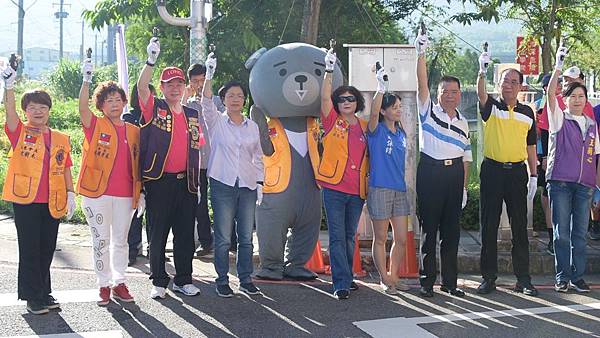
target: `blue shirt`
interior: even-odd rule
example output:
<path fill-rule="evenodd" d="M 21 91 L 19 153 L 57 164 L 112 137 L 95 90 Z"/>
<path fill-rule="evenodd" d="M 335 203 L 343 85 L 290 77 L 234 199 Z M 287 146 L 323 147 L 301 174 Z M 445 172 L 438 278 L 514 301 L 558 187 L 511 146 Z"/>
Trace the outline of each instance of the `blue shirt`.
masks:
<path fill-rule="evenodd" d="M 369 186 L 373 187 L 386 188 L 401 191 L 406 191 L 405 174 L 406 135 L 398 126 L 393 134 L 383 122 L 380 122 L 377 126 L 374 132 L 367 131 L 369 154 L 370 169 Z"/>

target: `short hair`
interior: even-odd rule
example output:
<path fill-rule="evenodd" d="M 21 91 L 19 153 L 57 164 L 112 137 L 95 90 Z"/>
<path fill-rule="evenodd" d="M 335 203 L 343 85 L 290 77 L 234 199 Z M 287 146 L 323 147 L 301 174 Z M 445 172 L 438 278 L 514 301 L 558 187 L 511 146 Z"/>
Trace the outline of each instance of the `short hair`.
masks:
<path fill-rule="evenodd" d="M 45 105 L 51 108 L 52 106 L 52 100 L 49 94 L 45 90 L 41 89 L 36 89 L 25 92 L 21 99 L 21 107 L 24 112 L 30 103 L 35 103 Z"/>
<path fill-rule="evenodd" d="M 504 74 L 510 71 L 512 71 L 516 72 L 519 76 L 519 84 L 521 84 L 522 85 L 524 80 L 524 76 L 522 72 L 514 68 L 508 68 L 504 70 L 503 70 L 501 74 L 501 79 Z"/>
<path fill-rule="evenodd" d="M 365 105 L 363 96 L 359 90 L 353 86 L 344 85 L 337 88 L 332 94 L 333 105 L 336 112 L 339 114 L 338 103 L 340 103 L 339 98 L 343 93 L 348 92 L 355 96 L 357 105 L 355 113 L 364 110 Z"/>
<path fill-rule="evenodd" d="M 440 90 L 442 85 L 445 83 L 453 83 L 451 82 L 457 83 L 457 84 L 460 90 L 461 86 L 461 84 L 459 79 L 457 77 L 448 75 L 443 75 L 445 76 L 442 76 L 438 84 L 438 91 Z"/>
<path fill-rule="evenodd" d="M 127 97 L 125 92 L 120 85 L 113 81 L 106 81 L 99 84 L 96 88 L 93 94 L 95 105 L 98 110 L 102 111 L 102 106 L 108 95 L 114 93 L 118 93 L 125 104 L 127 101 Z"/>
<path fill-rule="evenodd" d="M 224 101 L 226 93 L 232 88 L 235 87 L 239 87 L 242 91 L 245 99 L 247 96 L 247 91 L 241 82 L 237 81 L 233 80 L 235 81 L 230 81 L 226 83 L 218 90 L 218 94 L 222 102 L 223 101 Z"/>
<path fill-rule="evenodd" d="M 563 92 L 563 97 L 567 98 L 568 97 L 573 93 L 575 89 L 580 88 L 583 90 L 587 101 L 588 97 L 588 93 L 587 88 L 584 84 L 577 82 L 571 82 Z"/>
<path fill-rule="evenodd" d="M 188 75 L 188 79 L 191 79 L 192 76 L 197 75 L 205 75 L 206 73 L 206 67 L 202 64 L 201 64 L 195 63 L 197 64 L 192 64 L 188 69 L 187 73 Z"/>
<path fill-rule="evenodd" d="M 389 92 L 387 92 L 383 95 L 381 108 L 380 110 L 378 120 L 380 122 L 384 121 L 384 116 L 385 115 L 381 114 L 381 110 L 384 110 L 392 106 L 397 102 L 401 101 L 401 97 L 397 94 Z"/>

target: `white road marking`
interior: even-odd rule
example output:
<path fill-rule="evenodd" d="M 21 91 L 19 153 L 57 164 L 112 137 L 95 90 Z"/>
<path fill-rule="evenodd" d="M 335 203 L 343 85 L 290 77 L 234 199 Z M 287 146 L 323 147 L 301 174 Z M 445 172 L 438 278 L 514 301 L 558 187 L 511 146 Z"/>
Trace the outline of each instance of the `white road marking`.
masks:
<path fill-rule="evenodd" d="M 122 332 L 117 330 L 113 330 L 111 331 L 93 331 L 89 332 L 67 333 L 59 334 L 41 335 L 19 336 L 13 336 L 9 338 L 12 338 L 46 338 L 122 338 L 123 336 Z"/>
<path fill-rule="evenodd" d="M 445 322 L 463 321 L 465 318 L 472 319 L 484 319 L 497 318 L 511 316 L 535 315 L 592 310 L 600 310 L 600 302 L 566 306 L 559 306 L 539 307 L 524 309 L 515 309 L 500 311 L 470 312 L 471 313 L 440 315 L 409 318 L 401 317 L 384 319 L 353 322 L 354 325 L 374 338 L 396 336 L 400 331 L 403 336 L 417 338 L 431 338 L 437 336 L 422 328 L 418 325 Z M 585 332 L 589 334 L 593 334 L 593 332 Z"/>
<path fill-rule="evenodd" d="M 55 291 L 51 293 L 57 300 L 60 304 L 71 303 L 94 302 L 99 299 L 98 298 L 99 293 L 98 289 L 86 289 L 82 290 L 69 290 Z M 0 307 L 17 306 L 26 304 L 25 301 L 18 300 L 18 296 L 17 293 L 2 293 L 0 296 Z"/>

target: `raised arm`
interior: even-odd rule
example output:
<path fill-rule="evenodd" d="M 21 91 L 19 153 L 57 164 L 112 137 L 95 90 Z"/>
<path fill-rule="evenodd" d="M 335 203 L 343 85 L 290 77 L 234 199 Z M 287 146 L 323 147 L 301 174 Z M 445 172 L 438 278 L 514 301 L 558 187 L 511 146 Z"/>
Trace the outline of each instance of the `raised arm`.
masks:
<path fill-rule="evenodd" d="M 92 112 L 89 107 L 89 85 L 91 81 L 93 72 L 93 65 L 90 59 L 86 59 L 82 66 L 83 81 L 80 89 L 79 98 L 79 105 L 80 119 L 82 124 L 84 128 L 89 128 L 91 123 L 92 117 Z"/>
<path fill-rule="evenodd" d="M 485 51 L 480 54 L 479 60 L 479 71 L 477 81 L 477 93 L 479 100 L 481 106 L 483 106 L 487 103 L 488 95 L 486 88 L 485 78 L 488 68 L 491 63 L 491 57 L 489 51 Z"/>
<path fill-rule="evenodd" d="M 384 76 L 388 74 L 386 74 L 384 68 L 382 68 L 377 71 L 376 75 L 376 79 L 378 84 L 377 90 L 372 102 L 368 125 L 369 131 L 374 132 L 378 124 L 379 117 L 379 113 L 381 109 L 383 96 L 385 92 L 385 87 Z"/>
<path fill-rule="evenodd" d="M 147 47 L 148 58 L 145 65 L 140 73 L 137 83 L 138 95 L 141 102 L 146 103 L 151 95 L 151 92 L 148 85 L 151 83 L 153 69 L 158 57 L 160 50 L 160 44 L 157 37 L 152 37 Z"/>
<path fill-rule="evenodd" d="M 14 85 L 16 78 L 16 71 L 12 67 L 8 66 L 2 73 L 2 77 L 4 81 L 5 92 L 4 101 L 6 113 L 6 124 L 10 132 L 14 132 L 16 129 L 20 120 L 16 110 L 16 103 L 14 89 Z"/>
<path fill-rule="evenodd" d="M 331 48 L 325 57 L 325 74 L 323 82 L 321 89 L 321 112 L 323 116 L 327 117 L 332 109 L 333 105 L 331 98 L 332 94 L 332 89 L 333 73 L 337 59 Z"/>
<path fill-rule="evenodd" d="M 548 117 L 549 121 L 553 120 L 553 116 L 556 111 L 556 101 L 557 103 L 556 94 L 556 90 L 558 85 L 558 81 L 564 63 L 564 59 L 567 54 L 567 48 L 562 46 L 558 48 L 556 54 L 555 67 L 553 72 L 549 83 L 547 89 L 547 97 L 548 95 L 547 103 L 548 107 L 547 111 L 549 116 Z"/>
<path fill-rule="evenodd" d="M 219 113 L 213 100 L 212 83 L 212 79 L 216 70 L 217 60 L 212 51 L 208 56 L 205 64 L 207 69 L 206 72 L 204 85 L 201 99 L 202 113 L 209 129 L 209 131 L 213 129 L 217 122 L 219 117 Z"/>
<path fill-rule="evenodd" d="M 430 98 L 430 93 L 428 87 L 427 67 L 426 62 L 426 51 L 428 44 L 428 38 L 426 34 L 422 34 L 420 32 L 415 41 L 415 48 L 417 52 L 417 73 L 418 95 L 418 107 L 422 106 Z"/>

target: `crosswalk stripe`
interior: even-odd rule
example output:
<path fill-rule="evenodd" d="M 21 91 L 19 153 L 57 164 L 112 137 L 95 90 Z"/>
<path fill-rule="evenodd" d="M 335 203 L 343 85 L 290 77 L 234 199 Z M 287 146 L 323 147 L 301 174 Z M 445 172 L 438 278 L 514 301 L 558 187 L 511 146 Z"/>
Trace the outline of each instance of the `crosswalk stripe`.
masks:
<path fill-rule="evenodd" d="M 44 338 L 122 338 L 123 336 L 122 332 L 117 330 L 113 330 L 109 331 L 95 331 L 85 332 L 69 333 L 57 334 L 41 335 L 19 336 L 11 336 L 10 338 Z"/>
<path fill-rule="evenodd" d="M 94 302 L 98 299 L 98 289 L 84 289 L 80 290 L 70 290 L 54 291 L 52 294 L 57 300 L 60 304 L 71 303 Z M 18 296 L 17 293 L 0 293 L 0 307 L 16 306 L 21 305 L 25 305 L 25 301 L 18 300 Z"/>

